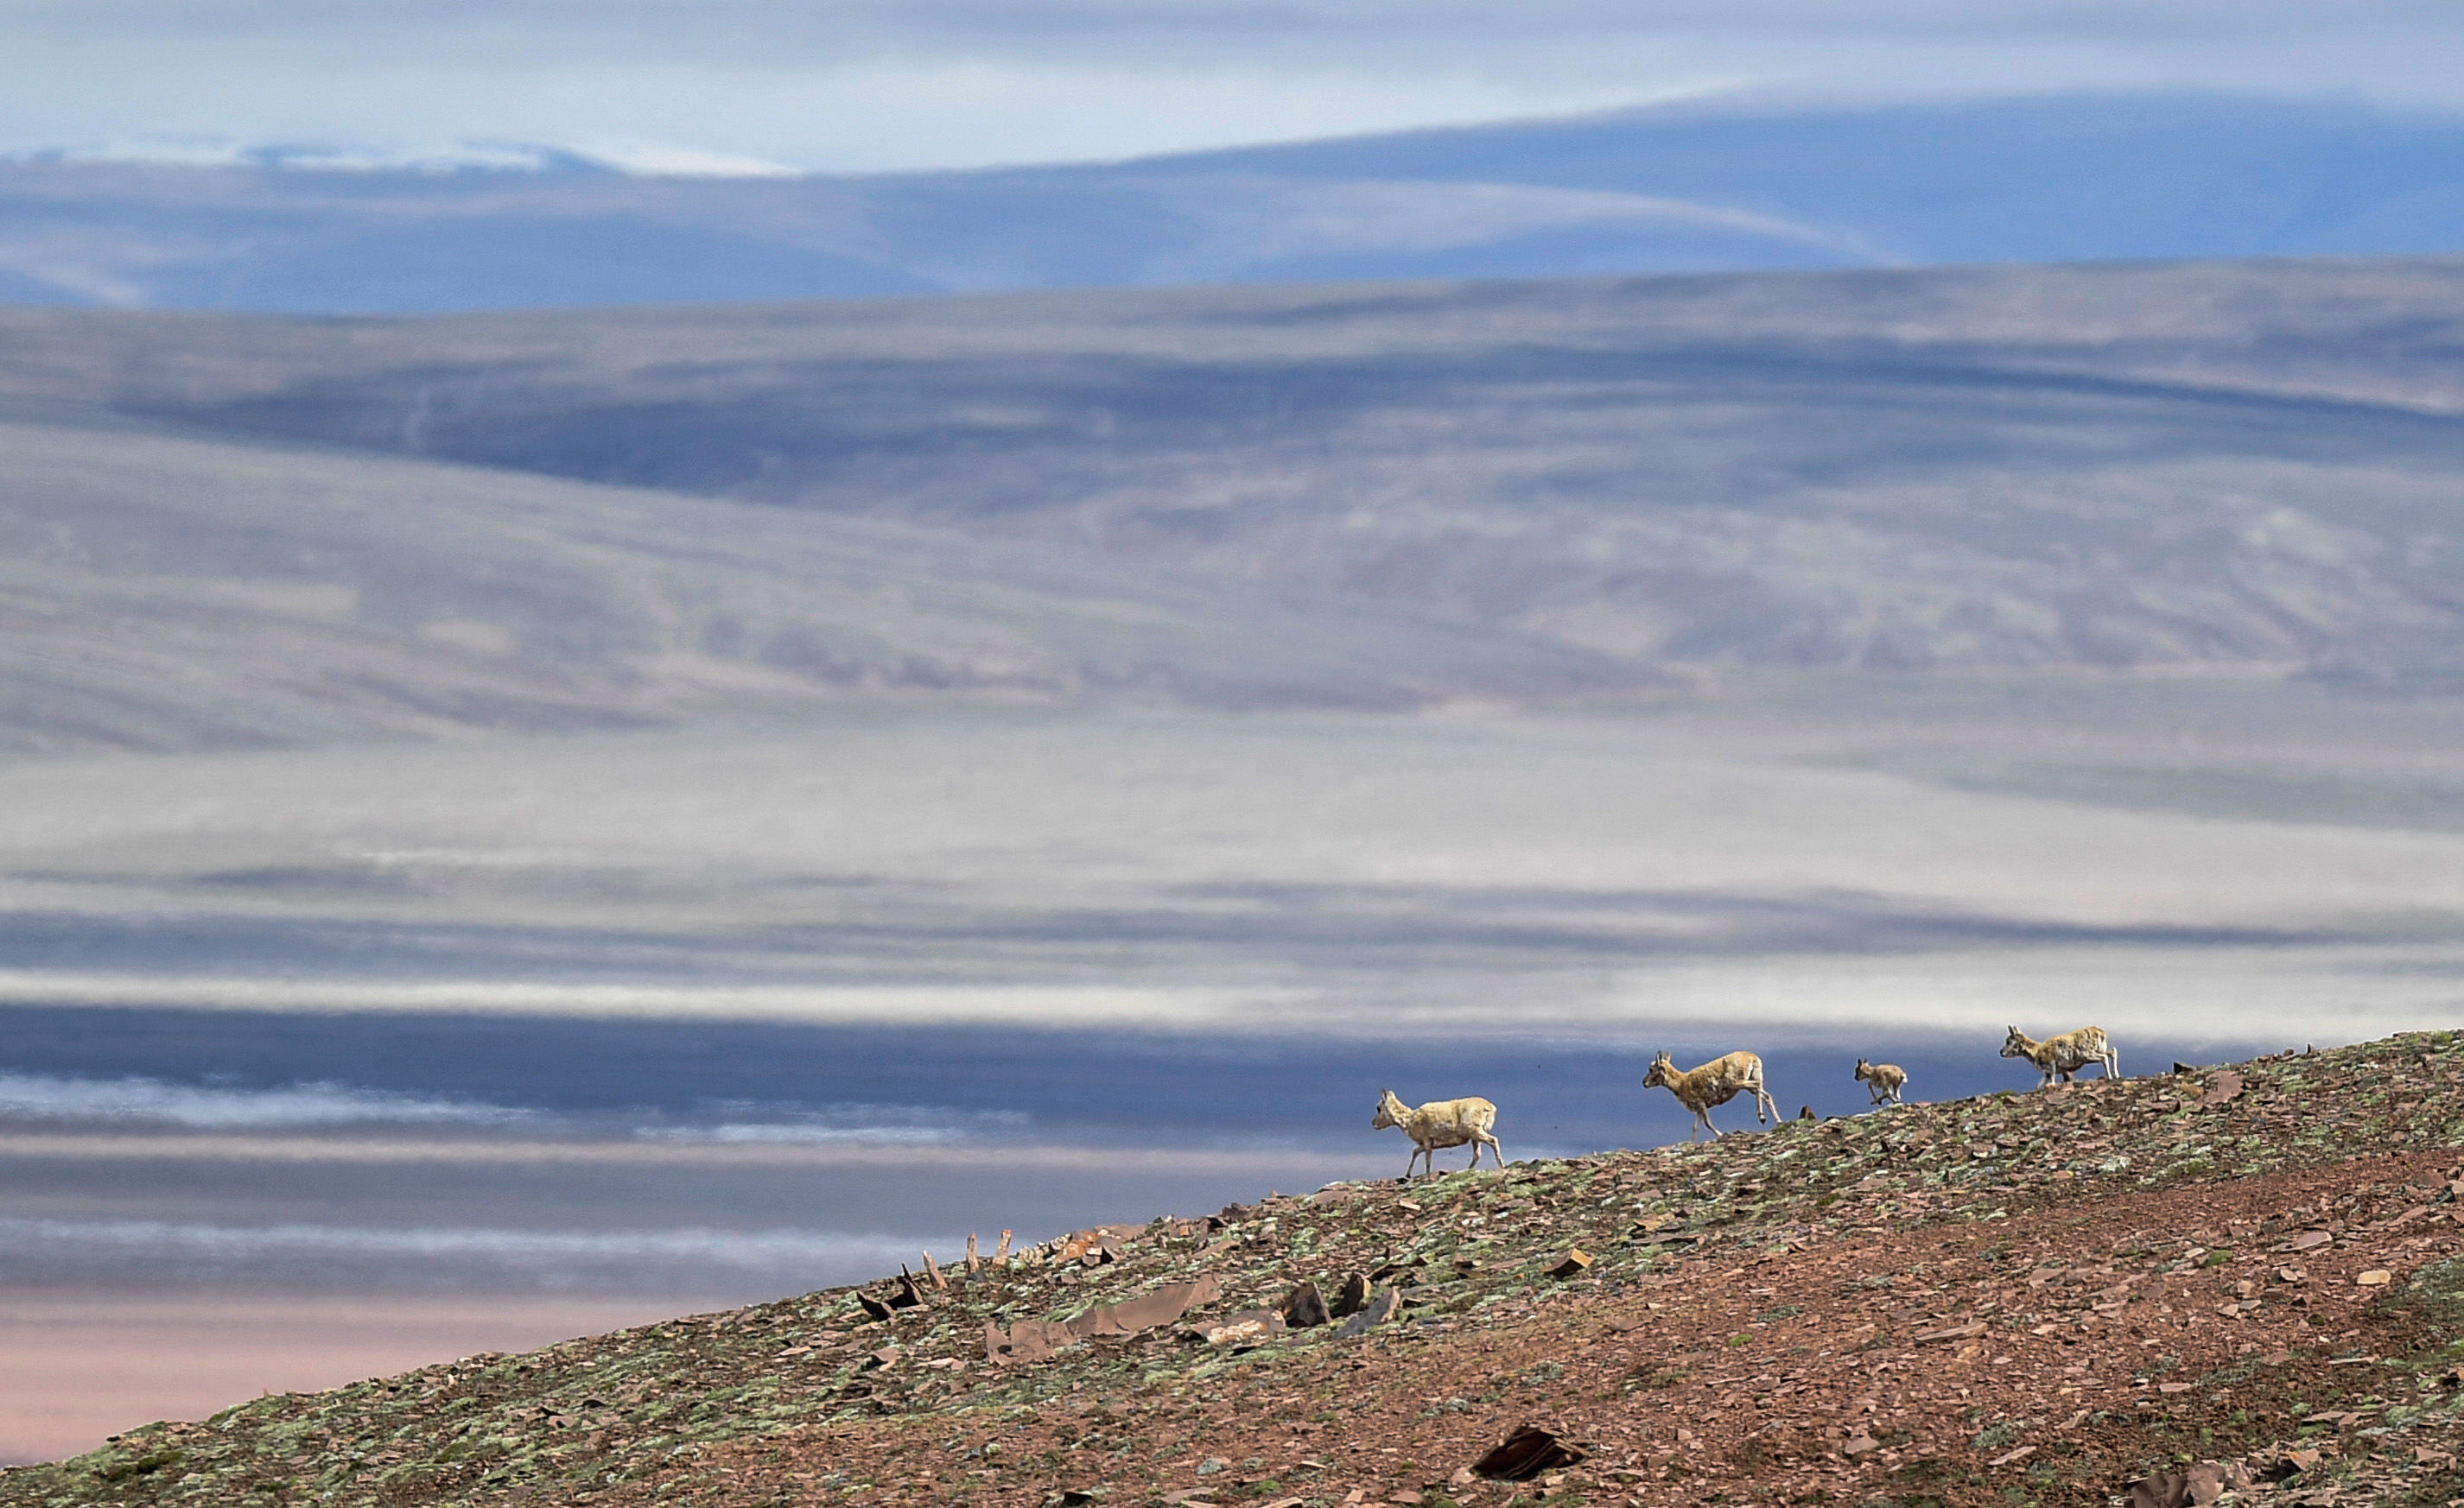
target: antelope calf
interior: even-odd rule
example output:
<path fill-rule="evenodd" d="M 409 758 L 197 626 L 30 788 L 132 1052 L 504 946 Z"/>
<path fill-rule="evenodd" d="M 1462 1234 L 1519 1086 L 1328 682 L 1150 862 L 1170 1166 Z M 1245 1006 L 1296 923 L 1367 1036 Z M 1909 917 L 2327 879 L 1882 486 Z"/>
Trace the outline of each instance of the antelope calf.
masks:
<path fill-rule="evenodd" d="M 1407 1167 L 1406 1183 L 1414 1176 L 1413 1169 L 1425 1155 L 1430 1175 L 1435 1177 L 1434 1150 L 1473 1145 L 1470 1169 L 1476 1169 L 1484 1146 L 1491 1151 L 1500 1169 L 1504 1165 L 1501 1145 L 1491 1133 L 1497 1115 L 1496 1105 L 1484 1098 L 1472 1097 L 1430 1103 L 1409 1109 L 1390 1089 L 1382 1092 L 1371 1128 L 1401 1127 L 1416 1146 Z"/>
<path fill-rule="evenodd" d="M 1752 1052 L 1737 1051 L 1689 1071 L 1677 1071 L 1669 1053 L 1659 1052 L 1643 1081 L 1644 1087 L 1666 1087 L 1694 1115 L 1694 1125 L 1689 1130 L 1689 1143 L 1698 1140 L 1697 1131 L 1708 1128 L 1716 1140 L 1721 1134 L 1709 1119 L 1709 1109 L 1726 1104 L 1741 1092 L 1749 1092 L 1754 1097 L 1758 1124 L 1778 1124 L 1776 1105 L 1765 1090 L 1762 1060 Z"/>
<path fill-rule="evenodd" d="M 2108 1079 L 2119 1075 L 2118 1055 L 2102 1029 L 2091 1026 L 2037 1041 L 2012 1026 L 1999 1055 L 2004 1058 L 2024 1058 L 2041 1072 L 2040 1088 L 2052 1086 L 2057 1074 L 2064 1084 L 2072 1082 L 2074 1074 L 2092 1064 L 2101 1065 Z"/>
<path fill-rule="evenodd" d="M 1871 1104 L 1903 1103 L 1901 1092 L 1908 1077 L 1902 1068 L 1889 1064 L 1873 1064 L 1860 1058 L 1856 1064 L 1854 1076 L 1858 1082 L 1868 1083 Z"/>

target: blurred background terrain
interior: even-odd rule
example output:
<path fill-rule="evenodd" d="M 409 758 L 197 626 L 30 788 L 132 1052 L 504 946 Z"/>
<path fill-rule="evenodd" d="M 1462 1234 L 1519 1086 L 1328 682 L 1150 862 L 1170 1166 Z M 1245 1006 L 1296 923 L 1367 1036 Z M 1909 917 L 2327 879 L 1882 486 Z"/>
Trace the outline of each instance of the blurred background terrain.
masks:
<path fill-rule="evenodd" d="M 2462 260 L 2407 258 L 985 295 L 939 300 L 648 308 L 341 321 L 167 312 L 13 311 L 0 316 L 24 626 L 11 675 L 38 679 L 65 662 L 44 632 L 99 645 L 93 616 L 178 612 L 183 629 L 88 652 L 211 658 L 192 675 L 147 664 L 51 689 L 63 722 L 16 718 L 10 736 L 169 748 L 291 742 L 391 726 L 634 726 L 870 692 L 1245 708 L 1626 705 L 1778 674 L 2155 672 L 2420 688 L 2455 679 Z M 218 638 L 289 649 L 233 655 Z"/>
<path fill-rule="evenodd" d="M 847 297 L 1024 289 L 1450 277 L 1539 277 L 1682 271 L 2443 252 L 2464 246 L 2463 126 L 2442 110 L 2265 95 L 2140 91 L 1832 105 L 1736 98 L 1086 163 L 855 174 L 644 174 L 570 148 L 508 145 L 338 169 L 333 147 L 233 143 L 205 161 L 152 161 L 141 149 L 29 152 L 0 168 L 0 291 L 22 302 L 176 306 L 328 314 L 762 298 Z"/>

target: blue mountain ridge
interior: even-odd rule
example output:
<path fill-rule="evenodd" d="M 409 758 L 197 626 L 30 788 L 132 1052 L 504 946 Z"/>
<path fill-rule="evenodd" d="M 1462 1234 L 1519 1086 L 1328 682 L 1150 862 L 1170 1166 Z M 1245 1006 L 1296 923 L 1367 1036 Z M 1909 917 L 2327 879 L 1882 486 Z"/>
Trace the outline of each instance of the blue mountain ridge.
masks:
<path fill-rule="evenodd" d="M 1750 111 L 1697 105 L 1563 120 L 1496 123 L 1096 164 L 955 172 L 753 179 L 631 177 L 546 152 L 537 169 L 320 169 L 280 165 L 183 166 L 33 157 L 0 164 L 0 299 L 313 313 L 376 313 L 1080 287 L 1437 277 L 1519 277 L 1701 270 L 2430 252 L 2464 250 L 2464 119 L 2400 115 L 2339 101 L 2167 95 L 2046 97 L 1944 105 Z"/>

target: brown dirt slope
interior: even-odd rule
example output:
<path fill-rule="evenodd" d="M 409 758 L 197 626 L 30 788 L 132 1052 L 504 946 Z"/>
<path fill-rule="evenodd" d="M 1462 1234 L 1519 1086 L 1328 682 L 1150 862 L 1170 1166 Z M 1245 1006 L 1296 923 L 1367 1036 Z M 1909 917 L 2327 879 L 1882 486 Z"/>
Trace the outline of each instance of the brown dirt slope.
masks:
<path fill-rule="evenodd" d="M 197 1424 L 151 1425 L 89 1456 L 0 1474 L 0 1505 L 132 1503 L 965 1503 L 978 1505 L 1686 1503 L 2078 1504 L 2139 1502 L 2464 1503 L 2464 1033 L 2438 1033 L 2179 1075 L 1892 1109 L 1721 1141 L 1448 1175 L 1412 1188 L 1368 1183 L 1111 1232 L 916 1285 L 922 1301 L 873 1319 L 865 1307 L 912 1297 L 896 1279 L 303 1395 L 257 1399 Z M 1395 1307 L 1382 1323 L 1285 1328 L 1273 1313 L 1305 1279 L 1332 1300 L 1355 1272 Z M 1483 1480 L 1468 1468 L 1527 1422 L 1568 1440 L 1584 1457 L 1519 1483 Z M 1208 1277 L 1188 1315 L 1133 1334 L 1089 1334 L 1088 1311 Z"/>

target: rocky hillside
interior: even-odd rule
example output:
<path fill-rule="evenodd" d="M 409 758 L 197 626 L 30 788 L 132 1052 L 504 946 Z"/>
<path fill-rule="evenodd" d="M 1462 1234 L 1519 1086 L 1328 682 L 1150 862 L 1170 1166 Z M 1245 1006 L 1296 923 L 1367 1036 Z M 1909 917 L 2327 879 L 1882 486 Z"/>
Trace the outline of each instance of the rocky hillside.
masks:
<path fill-rule="evenodd" d="M 299 1396 L 264 1397 L 195 1424 L 149 1425 L 83 1458 L 0 1474 L 0 1503 L 970 1503 L 975 1505 L 1684 1503 L 2453 1503 L 2464 1497 L 2464 1032 L 2446 1032 L 2114 1082 L 1895 1108 L 1687 1146 L 1454 1173 L 1423 1184 L 1351 1183 L 1206 1215 L 1106 1229 L 906 1277 Z"/>

